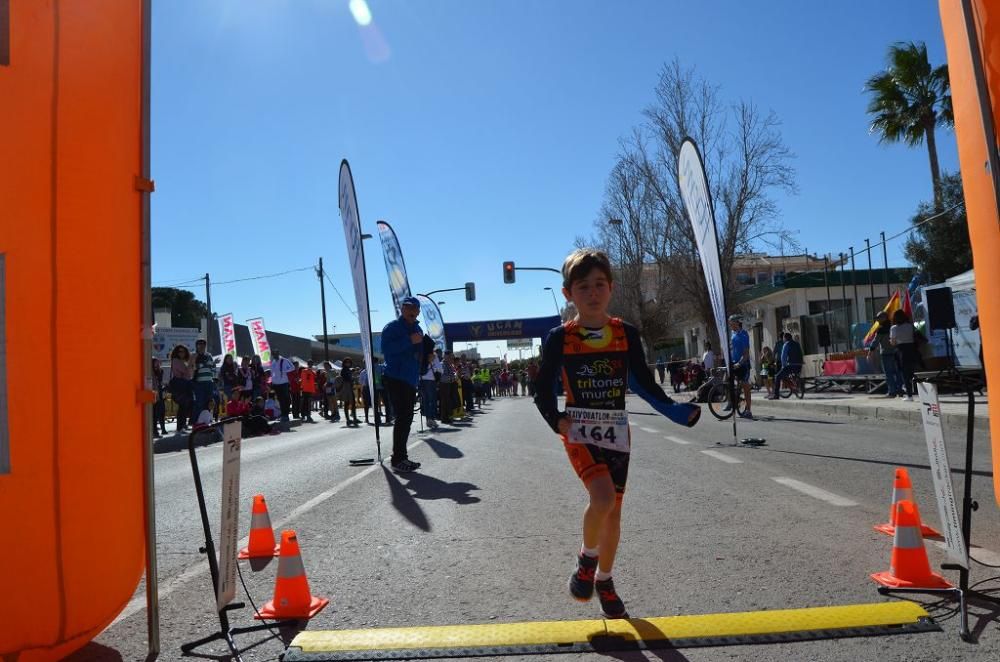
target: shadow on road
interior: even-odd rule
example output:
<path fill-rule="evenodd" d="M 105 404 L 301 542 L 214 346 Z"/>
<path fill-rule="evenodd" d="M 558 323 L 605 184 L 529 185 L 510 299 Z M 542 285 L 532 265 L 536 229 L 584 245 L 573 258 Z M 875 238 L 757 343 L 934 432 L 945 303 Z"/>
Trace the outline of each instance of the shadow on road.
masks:
<path fill-rule="evenodd" d="M 876 464 L 897 467 L 903 467 L 915 469 L 932 470 L 929 465 L 863 458 L 833 455 L 814 453 L 800 451 L 782 450 L 764 447 L 759 449 L 759 451 L 790 454 L 822 458 Z M 972 470 L 972 474 L 977 476 L 986 477 L 993 477 L 993 471 Z M 956 468 L 951 468 L 951 473 L 958 475 L 964 475 L 964 469 Z"/>
<path fill-rule="evenodd" d="M 662 660 L 666 662 L 683 662 L 689 659 L 677 650 L 670 647 L 670 642 L 663 631 L 648 620 L 639 618 L 634 618 L 629 621 L 649 648 L 640 648 L 638 642 L 623 642 L 620 637 L 598 638 L 591 639 L 591 643 L 594 647 L 595 651 L 603 655 L 627 662 L 647 661 L 652 658 Z"/>
<path fill-rule="evenodd" d="M 1000 621 L 1000 604 L 991 600 L 1000 600 L 1000 588 L 990 590 L 979 590 L 991 599 L 984 600 L 976 596 L 967 596 L 967 602 L 970 609 L 969 618 L 971 626 L 970 630 L 974 640 L 978 641 L 985 632 L 990 624 L 997 625 Z M 988 610 L 984 613 L 974 613 L 972 608 Z"/>
<path fill-rule="evenodd" d="M 754 414 L 755 421 L 756 420 L 771 422 L 776 421 L 806 423 L 813 423 L 823 425 L 843 425 L 846 423 L 842 421 L 831 421 L 816 419 L 806 419 L 786 417 L 779 417 L 767 415 Z"/>
<path fill-rule="evenodd" d="M 108 647 L 94 642 L 90 642 L 85 646 L 66 658 L 64 658 L 64 662 L 121 662 L 123 659 L 117 651 Z"/>
<path fill-rule="evenodd" d="M 406 487 L 398 479 L 387 466 L 383 465 L 382 468 L 388 485 L 390 489 L 392 506 L 402 515 L 415 526 L 423 531 L 427 532 L 431 531 L 431 526 L 424 512 Z"/>
<path fill-rule="evenodd" d="M 298 633 L 304 630 L 309 622 L 305 620 L 292 620 L 271 624 L 264 624 L 242 628 L 236 628 L 232 631 L 234 640 L 241 656 L 249 651 L 275 640 L 280 640 L 286 650 Z M 213 660 L 219 662 L 231 662 L 235 658 L 228 652 L 223 654 L 201 653 L 196 649 L 186 653 L 179 653 L 178 658 L 195 658 Z M 246 645 L 247 635 L 251 632 L 261 632 L 267 635 L 260 638 Z M 167 654 L 171 651 L 161 651 L 159 659 L 175 659 Z M 219 639 L 212 645 L 225 647 L 224 643 Z M 148 657 L 146 662 L 153 662 Z M 264 659 L 270 659 L 269 655 Z"/>
<path fill-rule="evenodd" d="M 481 499 L 468 493 L 479 490 L 478 486 L 471 483 L 463 482 L 450 483 L 428 475 L 419 473 L 410 473 L 401 475 L 402 479 L 407 481 L 405 487 L 412 494 L 412 498 L 426 500 L 449 499 L 460 505 L 479 503 Z"/>
<path fill-rule="evenodd" d="M 439 458 L 448 459 L 455 459 L 464 457 L 464 453 L 454 446 L 428 436 L 424 441 L 436 454 Z"/>

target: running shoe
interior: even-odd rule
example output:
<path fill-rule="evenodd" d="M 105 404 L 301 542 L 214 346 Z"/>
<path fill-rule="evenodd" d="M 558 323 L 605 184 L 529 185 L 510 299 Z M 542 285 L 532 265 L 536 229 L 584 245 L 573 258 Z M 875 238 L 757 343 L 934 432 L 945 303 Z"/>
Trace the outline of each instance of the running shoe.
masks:
<path fill-rule="evenodd" d="M 579 601 L 584 602 L 588 601 L 593 597 L 595 576 L 598 564 L 598 557 L 590 557 L 582 553 L 578 556 L 577 563 L 577 567 L 569 581 L 569 590 L 573 598 Z"/>
<path fill-rule="evenodd" d="M 594 583 L 601 605 L 602 613 L 605 618 L 612 619 L 627 619 L 629 617 L 624 604 L 616 592 L 612 578 L 605 580 L 599 580 Z"/>
<path fill-rule="evenodd" d="M 753 417 L 752 413 L 748 411 L 744 411 L 738 415 L 742 418 L 749 419 L 753 419 Z"/>
<path fill-rule="evenodd" d="M 391 464 L 392 470 L 396 473 L 409 473 L 415 471 L 418 466 L 414 466 L 414 464 L 408 460 L 403 460 L 399 462 Z"/>

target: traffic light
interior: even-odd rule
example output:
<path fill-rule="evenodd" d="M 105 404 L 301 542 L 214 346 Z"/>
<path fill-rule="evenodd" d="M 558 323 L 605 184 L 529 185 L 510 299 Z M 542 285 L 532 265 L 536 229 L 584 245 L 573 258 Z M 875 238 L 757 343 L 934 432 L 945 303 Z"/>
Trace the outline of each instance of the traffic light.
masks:
<path fill-rule="evenodd" d="M 465 295 L 466 301 L 475 301 L 475 282 L 467 282 L 465 285 Z"/>
<path fill-rule="evenodd" d="M 515 282 L 515 265 L 513 261 L 505 261 L 503 264 L 503 268 L 504 284 L 511 284 Z"/>

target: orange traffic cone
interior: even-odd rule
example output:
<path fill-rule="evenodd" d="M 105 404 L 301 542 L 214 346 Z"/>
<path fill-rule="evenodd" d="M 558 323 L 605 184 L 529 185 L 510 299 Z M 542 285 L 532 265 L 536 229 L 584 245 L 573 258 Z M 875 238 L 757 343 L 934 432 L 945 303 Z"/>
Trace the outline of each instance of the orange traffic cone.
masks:
<path fill-rule="evenodd" d="M 280 554 L 273 600 L 265 604 L 254 618 L 259 619 L 307 619 L 313 617 L 329 603 L 328 599 L 311 595 L 300 553 L 295 531 L 285 530 L 282 534 Z"/>
<path fill-rule="evenodd" d="M 911 501 L 903 500 L 896 505 L 896 524 L 889 572 L 874 573 L 870 576 L 878 583 L 889 588 L 952 588 L 953 586 L 942 577 L 931 570 L 920 530 L 920 522 L 915 506 Z"/>
<path fill-rule="evenodd" d="M 913 497 L 912 484 L 907 469 L 900 467 L 896 468 L 890 510 L 889 522 L 885 524 L 874 525 L 873 529 L 891 536 L 895 534 L 896 518 L 896 507 L 899 502 L 905 500 L 912 502 L 916 509 L 916 503 Z M 920 527 L 922 536 L 941 536 L 940 532 L 921 522 Z"/>
<path fill-rule="evenodd" d="M 278 556 L 279 552 L 279 546 L 275 545 L 275 538 L 263 494 L 256 494 L 253 501 L 249 539 L 248 547 L 241 549 L 238 555 L 238 559 L 267 558 Z"/>

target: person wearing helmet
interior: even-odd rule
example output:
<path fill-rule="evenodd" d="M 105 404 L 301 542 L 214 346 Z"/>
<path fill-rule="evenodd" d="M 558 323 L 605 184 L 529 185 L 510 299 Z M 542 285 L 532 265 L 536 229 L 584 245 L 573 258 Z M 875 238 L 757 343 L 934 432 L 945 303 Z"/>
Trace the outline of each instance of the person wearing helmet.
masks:
<path fill-rule="evenodd" d="M 749 334 L 743 327 L 743 319 L 741 315 L 733 314 L 728 318 L 731 335 L 730 351 L 734 378 L 738 387 L 742 388 L 746 404 L 746 410 L 738 415 L 745 418 L 752 418 L 751 407 L 751 390 L 749 382 L 750 366 L 749 348 L 750 344 Z"/>

